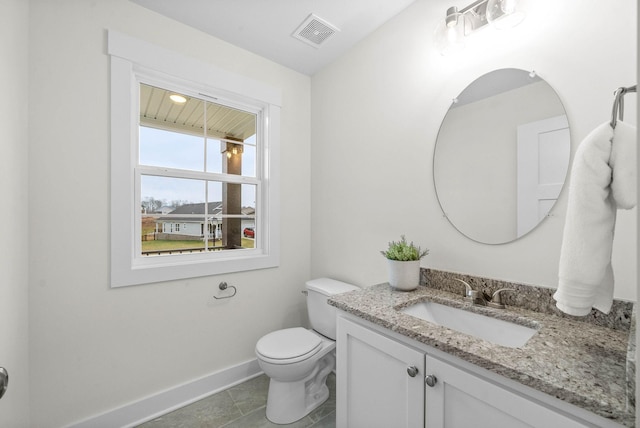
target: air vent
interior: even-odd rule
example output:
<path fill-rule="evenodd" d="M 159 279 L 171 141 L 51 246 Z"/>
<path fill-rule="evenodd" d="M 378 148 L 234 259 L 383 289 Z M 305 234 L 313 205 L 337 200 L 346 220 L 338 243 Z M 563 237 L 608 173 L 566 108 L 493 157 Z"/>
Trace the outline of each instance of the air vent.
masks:
<path fill-rule="evenodd" d="M 311 13 L 305 20 L 294 32 L 292 36 L 299 40 L 317 48 L 318 48 L 331 36 L 340 30 L 339 29 Z"/>

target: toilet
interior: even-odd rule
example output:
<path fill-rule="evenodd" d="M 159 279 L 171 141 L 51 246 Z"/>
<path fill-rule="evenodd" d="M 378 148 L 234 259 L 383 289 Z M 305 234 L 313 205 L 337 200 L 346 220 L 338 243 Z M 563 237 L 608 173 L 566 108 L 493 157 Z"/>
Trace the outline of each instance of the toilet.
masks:
<path fill-rule="evenodd" d="M 289 328 L 271 332 L 258 340 L 255 351 L 260 367 L 270 379 L 267 401 L 266 416 L 274 424 L 289 424 L 302 418 L 322 404 L 329 397 L 329 391 L 326 385 L 326 378 L 335 367 L 336 308 L 327 304 L 327 299 L 334 295 L 358 289 L 356 286 L 328 278 L 320 278 L 306 282 L 307 298 L 307 307 L 311 330 L 301 327 Z"/>

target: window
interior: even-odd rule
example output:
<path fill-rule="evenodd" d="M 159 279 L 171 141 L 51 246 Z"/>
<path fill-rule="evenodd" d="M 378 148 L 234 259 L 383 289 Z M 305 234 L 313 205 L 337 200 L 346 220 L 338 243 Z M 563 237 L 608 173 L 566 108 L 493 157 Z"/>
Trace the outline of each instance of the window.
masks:
<path fill-rule="evenodd" d="M 260 248 L 260 235 L 249 238 L 242 235 L 244 228 L 256 226 L 256 196 L 262 183 L 256 172 L 256 156 L 261 138 L 257 125 L 261 116 L 261 110 L 250 111 L 217 102 L 213 102 L 166 88 L 161 88 L 140 82 L 138 142 L 136 174 L 140 184 L 139 189 L 141 212 L 136 233 L 141 237 L 135 255 L 151 257 L 213 251 L 223 251 Z M 214 227 L 221 230 L 220 237 L 208 232 Z"/>
<path fill-rule="evenodd" d="M 112 162 L 111 181 L 111 283 L 113 287 L 278 266 L 279 245 L 278 210 L 278 182 L 279 92 L 249 79 L 222 71 L 118 33 L 109 31 L 109 53 L 111 57 L 111 135 Z"/>

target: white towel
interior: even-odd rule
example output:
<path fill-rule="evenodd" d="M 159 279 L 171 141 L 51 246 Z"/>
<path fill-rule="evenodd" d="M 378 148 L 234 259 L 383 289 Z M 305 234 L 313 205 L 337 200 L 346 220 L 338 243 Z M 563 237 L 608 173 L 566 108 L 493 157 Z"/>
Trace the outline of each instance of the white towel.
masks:
<path fill-rule="evenodd" d="M 618 121 L 614 131 L 611 153 L 611 157 L 609 163 L 612 169 L 612 180 L 611 184 L 612 194 L 616 204 L 617 208 L 630 209 L 636 206 L 637 200 L 637 154 L 636 127 L 624 122 Z"/>
<path fill-rule="evenodd" d="M 635 203 L 635 182 L 635 178 L 629 183 L 630 176 L 635 177 L 635 128 L 618 120 L 615 133 L 608 122 L 597 127 L 585 138 L 576 151 L 571 174 L 567 212 L 560 258 L 558 290 L 554 294 L 557 308 L 568 314 L 579 316 L 589 315 L 592 307 L 605 313 L 609 312 L 612 303 L 614 279 L 611 260 L 617 204 L 622 208 L 631 208 Z M 613 187 L 612 178 L 617 182 Z M 632 148 L 634 154 L 628 153 Z"/>

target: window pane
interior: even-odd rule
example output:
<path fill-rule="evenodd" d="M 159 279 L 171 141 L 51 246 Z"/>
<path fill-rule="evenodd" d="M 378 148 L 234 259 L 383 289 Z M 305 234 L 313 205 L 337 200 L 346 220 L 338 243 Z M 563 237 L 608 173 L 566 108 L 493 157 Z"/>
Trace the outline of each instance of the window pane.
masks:
<path fill-rule="evenodd" d="M 249 139 L 244 142 L 235 143 L 227 140 L 224 141 L 208 139 L 207 144 L 207 172 L 214 172 L 218 173 L 222 172 L 251 177 L 256 177 L 256 156 L 255 135 L 252 135 Z"/>
<path fill-rule="evenodd" d="M 258 237 L 258 231 L 256 228 L 256 191 L 257 185 L 241 184 L 242 200 L 242 205 L 241 212 L 242 216 L 241 220 L 242 232 L 242 248 L 255 248 Z"/>
<path fill-rule="evenodd" d="M 256 231 L 255 227 L 256 185 L 215 182 L 208 181 L 208 197 L 210 201 L 220 201 L 215 211 L 211 211 L 211 221 L 220 232 L 221 245 L 226 249 L 249 248 L 255 248 Z"/>
<path fill-rule="evenodd" d="M 256 201 L 256 185 L 252 184 L 241 184 L 227 183 L 212 181 L 208 181 L 208 201 L 220 201 L 224 207 L 215 214 L 220 216 L 227 215 L 248 215 L 249 212 L 252 217 L 255 213 Z"/>
<path fill-rule="evenodd" d="M 175 207 L 186 204 L 204 203 L 205 193 L 204 181 L 188 179 L 156 176 L 141 175 L 141 198 L 143 211 L 148 213 L 157 212 L 160 207 L 164 206 Z"/>
<path fill-rule="evenodd" d="M 206 102 L 206 114 L 207 118 L 206 123 L 206 135 L 211 138 L 217 138 L 224 139 L 226 138 L 243 142 L 256 134 L 256 115 L 252 113 L 213 103 Z"/>
<path fill-rule="evenodd" d="M 139 163 L 144 165 L 157 166 L 203 171 L 204 165 L 204 131 L 202 123 L 205 113 L 205 102 L 196 98 L 144 84 L 140 84 L 140 107 L 139 118 L 140 122 L 139 137 L 140 142 Z"/>
<path fill-rule="evenodd" d="M 203 138 L 152 128 L 144 127 L 140 126 L 140 158 L 139 163 L 143 165 L 202 171 L 204 167 L 204 149 Z"/>
<path fill-rule="evenodd" d="M 226 157 L 221 148 L 223 146 L 219 140 L 215 139 L 207 139 L 207 157 L 206 172 L 221 173 L 222 171 L 222 165 Z"/>
<path fill-rule="evenodd" d="M 141 227 L 142 235 L 141 250 L 143 255 L 175 254 L 177 252 L 200 252 L 204 250 L 204 201 L 205 191 L 204 181 L 142 175 L 141 180 L 141 200 L 142 208 Z"/>
<path fill-rule="evenodd" d="M 242 195 L 242 204 L 243 210 L 246 208 L 250 208 L 255 215 L 256 201 L 256 190 L 257 186 L 249 184 L 243 184 L 241 189 Z"/>
<path fill-rule="evenodd" d="M 254 134 L 246 140 L 243 148 L 242 171 L 242 176 L 256 177 L 256 135 Z"/>

